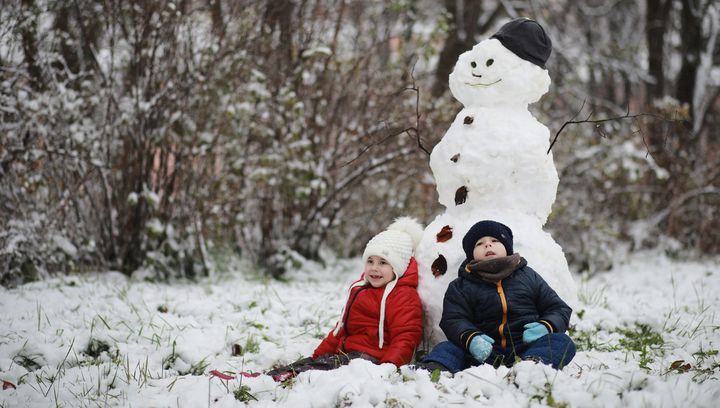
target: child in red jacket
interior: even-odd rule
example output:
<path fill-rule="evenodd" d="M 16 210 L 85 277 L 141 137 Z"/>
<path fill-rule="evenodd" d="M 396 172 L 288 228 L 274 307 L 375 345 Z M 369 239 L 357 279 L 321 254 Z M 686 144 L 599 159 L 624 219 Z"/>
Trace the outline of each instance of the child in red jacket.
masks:
<path fill-rule="evenodd" d="M 417 293 L 418 275 L 417 263 L 412 255 L 422 236 L 422 227 L 413 218 L 403 217 L 391 224 L 386 231 L 379 233 L 368 242 L 363 254 L 364 271 L 359 280 L 352 284 L 340 320 L 315 350 L 312 356 L 268 372 L 275 380 L 281 381 L 301 372 L 314 369 L 331 370 L 348 363 L 352 358 L 361 358 L 377 363 L 391 363 L 397 366 L 409 363 L 422 337 L 422 305 Z"/>

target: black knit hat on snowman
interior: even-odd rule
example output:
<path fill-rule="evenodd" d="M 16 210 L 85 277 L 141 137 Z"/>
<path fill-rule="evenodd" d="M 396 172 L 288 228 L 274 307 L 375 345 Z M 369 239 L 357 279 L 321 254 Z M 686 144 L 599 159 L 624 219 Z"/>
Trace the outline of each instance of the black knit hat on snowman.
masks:
<path fill-rule="evenodd" d="M 490 38 L 494 38 L 500 41 L 503 46 L 521 58 L 539 66 L 544 69 L 552 50 L 552 42 L 540 24 L 533 20 L 526 18 L 517 18 L 505 24 L 494 34 Z"/>
<path fill-rule="evenodd" d="M 370 256 L 379 256 L 386 260 L 392 267 L 395 275 L 393 279 L 385 285 L 381 303 L 379 323 L 379 348 L 383 348 L 384 340 L 384 323 L 386 299 L 396 285 L 398 280 L 403 276 L 409 265 L 414 252 L 422 237 L 423 228 L 415 219 L 408 217 L 402 217 L 397 219 L 385 230 L 374 236 L 367 244 L 362 257 L 364 264 Z M 343 309 L 340 320 L 334 331 L 334 335 L 338 333 L 343 324 L 345 309 Z M 367 285 L 368 281 L 363 279 L 351 285 L 350 292 L 354 287 Z"/>
<path fill-rule="evenodd" d="M 502 223 L 490 220 L 483 220 L 473 225 L 464 236 L 462 243 L 463 249 L 466 255 L 466 260 L 472 260 L 475 245 L 482 237 L 489 236 L 498 239 L 504 246 L 508 256 L 513 254 L 513 235 L 511 229 Z"/>

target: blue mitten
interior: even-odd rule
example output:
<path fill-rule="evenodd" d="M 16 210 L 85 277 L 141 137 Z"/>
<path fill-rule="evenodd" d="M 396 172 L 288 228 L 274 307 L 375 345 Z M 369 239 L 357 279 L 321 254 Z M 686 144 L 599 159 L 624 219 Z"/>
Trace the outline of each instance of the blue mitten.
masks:
<path fill-rule="evenodd" d="M 480 335 L 472 338 L 468 349 L 475 359 L 482 363 L 488 358 L 491 353 L 492 349 L 493 339 L 486 335 Z"/>
<path fill-rule="evenodd" d="M 533 322 L 524 325 L 523 340 L 524 343 L 529 343 L 533 342 L 542 337 L 549 334 L 549 330 L 544 324 L 537 322 Z"/>

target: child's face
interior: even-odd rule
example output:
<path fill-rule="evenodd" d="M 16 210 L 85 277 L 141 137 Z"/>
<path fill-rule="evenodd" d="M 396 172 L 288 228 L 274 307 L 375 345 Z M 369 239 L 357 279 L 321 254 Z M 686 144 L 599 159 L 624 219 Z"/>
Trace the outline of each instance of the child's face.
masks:
<path fill-rule="evenodd" d="M 507 251 L 503 244 L 496 238 L 489 236 L 484 236 L 476 242 L 473 252 L 473 258 L 478 261 L 507 256 Z"/>
<path fill-rule="evenodd" d="M 377 256 L 370 256 L 366 261 L 364 270 L 365 278 L 370 284 L 371 286 L 376 288 L 385 286 L 388 283 L 394 279 L 395 275 L 392 267 L 384 258 Z"/>

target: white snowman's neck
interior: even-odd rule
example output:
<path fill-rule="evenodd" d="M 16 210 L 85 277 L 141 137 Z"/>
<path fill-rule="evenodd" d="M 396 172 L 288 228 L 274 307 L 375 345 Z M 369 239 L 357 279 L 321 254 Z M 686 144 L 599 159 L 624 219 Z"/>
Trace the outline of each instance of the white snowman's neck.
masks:
<path fill-rule="evenodd" d="M 527 105 L 524 106 L 516 104 L 501 105 L 501 104 L 490 106 L 486 104 L 480 104 L 465 106 L 461 112 L 461 114 L 465 112 L 484 116 L 493 120 L 502 121 L 509 121 L 526 120 L 537 121 L 530 112 Z"/>
<path fill-rule="evenodd" d="M 520 105 L 516 103 L 501 103 L 489 104 L 486 102 L 483 103 L 471 104 L 463 107 L 466 109 L 478 109 L 491 110 L 512 113 L 519 113 L 517 112 L 529 113 L 528 105 Z"/>

